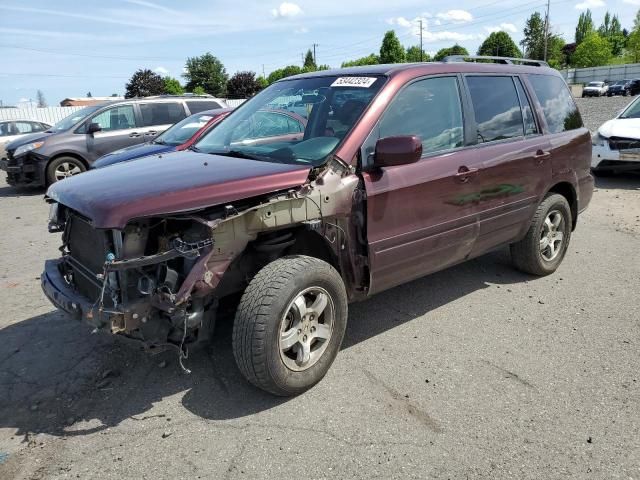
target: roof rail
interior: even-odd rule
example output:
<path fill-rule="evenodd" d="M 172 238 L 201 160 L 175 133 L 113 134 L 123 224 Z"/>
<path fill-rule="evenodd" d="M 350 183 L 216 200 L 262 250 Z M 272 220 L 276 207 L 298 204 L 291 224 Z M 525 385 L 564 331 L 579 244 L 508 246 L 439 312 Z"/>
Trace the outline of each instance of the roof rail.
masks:
<path fill-rule="evenodd" d="M 442 61 L 445 63 L 473 61 L 474 62 L 479 61 L 493 61 L 493 63 L 506 64 L 517 64 L 531 66 L 547 67 L 549 66 L 547 62 L 539 60 L 509 57 L 491 56 L 469 55 L 452 55 L 445 57 Z"/>

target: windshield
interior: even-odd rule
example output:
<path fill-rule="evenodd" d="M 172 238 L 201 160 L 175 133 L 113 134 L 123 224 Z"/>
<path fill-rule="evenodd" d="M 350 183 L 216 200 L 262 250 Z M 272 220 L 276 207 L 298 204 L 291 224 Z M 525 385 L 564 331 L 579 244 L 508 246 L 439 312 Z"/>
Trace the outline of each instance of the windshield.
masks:
<path fill-rule="evenodd" d="M 618 86 L 623 86 L 627 83 L 629 82 L 625 80 L 620 80 L 622 81 L 618 81 L 613 85 Z"/>
<path fill-rule="evenodd" d="M 79 110 L 74 112 L 53 126 L 47 131 L 56 132 L 60 132 L 68 130 L 91 114 L 102 107 L 101 105 L 95 105 L 91 106 L 88 106 Z"/>
<path fill-rule="evenodd" d="M 640 97 L 638 97 L 620 114 L 619 118 L 623 119 L 636 118 L 640 118 Z"/>
<path fill-rule="evenodd" d="M 385 81 L 384 77 L 371 76 L 363 77 L 348 77 L 328 76 L 281 81 L 272 85 L 244 104 L 197 143 L 194 149 L 207 153 L 293 164 L 321 165 L 336 148 L 353 127 Z"/>
<path fill-rule="evenodd" d="M 603 82 L 591 82 L 587 85 L 590 87 L 599 87 L 603 85 Z"/>
<path fill-rule="evenodd" d="M 188 117 L 177 123 L 168 129 L 154 140 L 154 143 L 176 146 L 183 144 L 188 140 L 199 130 L 215 117 L 214 116 L 205 114 L 196 114 Z"/>

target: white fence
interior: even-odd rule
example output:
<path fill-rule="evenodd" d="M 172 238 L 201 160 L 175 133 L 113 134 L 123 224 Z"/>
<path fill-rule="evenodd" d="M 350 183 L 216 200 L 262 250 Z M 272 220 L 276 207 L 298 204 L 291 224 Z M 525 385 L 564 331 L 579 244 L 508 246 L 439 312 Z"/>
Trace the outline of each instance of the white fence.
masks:
<path fill-rule="evenodd" d="M 41 121 L 53 125 L 67 116 L 83 107 L 77 106 L 72 107 L 55 107 L 33 108 L 0 108 L 0 120 L 8 120 L 17 119 Z"/>
<path fill-rule="evenodd" d="M 640 78 L 640 63 L 635 64 L 617 65 L 599 67 L 576 69 L 562 70 L 561 72 L 569 84 L 585 84 L 594 81 L 614 81 L 619 80 Z"/>
<path fill-rule="evenodd" d="M 5 120 L 11 120 L 16 119 L 41 121 L 52 125 L 56 123 L 72 113 L 84 107 L 80 106 L 69 107 L 19 108 L 0 108 L 0 121 Z M 247 100 L 244 99 L 230 99 L 226 101 L 229 106 L 235 108 Z"/>

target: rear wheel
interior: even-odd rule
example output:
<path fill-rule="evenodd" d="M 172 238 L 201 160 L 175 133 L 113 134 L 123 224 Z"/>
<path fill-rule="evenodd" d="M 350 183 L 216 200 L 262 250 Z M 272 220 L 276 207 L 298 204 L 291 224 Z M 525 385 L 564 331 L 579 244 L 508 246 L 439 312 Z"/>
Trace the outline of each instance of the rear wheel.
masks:
<path fill-rule="evenodd" d="M 549 193 L 537 209 L 526 236 L 520 241 L 511 245 L 511 255 L 514 265 L 521 271 L 535 275 L 543 276 L 554 272 L 562 261 L 568 247 L 572 230 L 572 218 L 570 206 L 563 195 Z"/>
<path fill-rule="evenodd" d="M 242 374 L 254 385 L 273 394 L 283 396 L 297 395 L 309 389 L 323 378 L 337 355 L 345 332 L 347 316 L 347 296 L 341 277 L 331 265 L 319 259 L 303 256 L 290 256 L 276 260 L 263 268 L 252 280 L 243 295 L 237 311 L 233 329 L 233 351 L 236 362 Z"/>
<path fill-rule="evenodd" d="M 73 157 L 58 157 L 49 163 L 47 170 L 47 183 L 51 184 L 69 177 L 86 171 L 86 168 L 83 162 Z"/>

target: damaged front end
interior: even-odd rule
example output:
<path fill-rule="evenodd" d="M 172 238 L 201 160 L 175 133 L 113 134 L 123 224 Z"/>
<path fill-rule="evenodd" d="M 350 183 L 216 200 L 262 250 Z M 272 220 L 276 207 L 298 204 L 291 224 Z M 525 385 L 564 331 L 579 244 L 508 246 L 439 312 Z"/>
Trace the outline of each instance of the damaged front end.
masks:
<path fill-rule="evenodd" d="M 363 256 L 356 249 L 365 247 L 352 239 L 362 226 L 352 223 L 359 217 L 352 215 L 354 198 L 358 198 L 358 179 L 336 161 L 313 181 L 291 190 L 204 209 L 195 212 L 132 220 L 122 229 L 95 228 L 89 219 L 60 203 L 52 203 L 49 230 L 63 233 L 62 258 L 46 262 L 42 280 L 43 290 L 52 303 L 98 330 L 108 331 L 141 341 L 149 348 L 172 346 L 179 347 L 209 339 L 215 322 L 216 308 L 222 298 L 242 291 L 252 276 L 266 264 L 283 254 L 308 253 L 301 249 L 317 244 L 326 250 L 350 285 L 365 284 L 360 263 Z"/>

